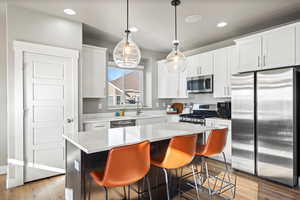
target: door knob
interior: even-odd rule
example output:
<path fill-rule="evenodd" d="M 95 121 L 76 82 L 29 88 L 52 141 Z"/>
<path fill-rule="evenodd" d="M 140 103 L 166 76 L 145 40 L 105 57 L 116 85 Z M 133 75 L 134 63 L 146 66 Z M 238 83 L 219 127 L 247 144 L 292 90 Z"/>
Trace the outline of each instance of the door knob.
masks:
<path fill-rule="evenodd" d="M 72 118 L 68 118 L 67 121 L 67 123 L 72 123 L 74 120 Z"/>

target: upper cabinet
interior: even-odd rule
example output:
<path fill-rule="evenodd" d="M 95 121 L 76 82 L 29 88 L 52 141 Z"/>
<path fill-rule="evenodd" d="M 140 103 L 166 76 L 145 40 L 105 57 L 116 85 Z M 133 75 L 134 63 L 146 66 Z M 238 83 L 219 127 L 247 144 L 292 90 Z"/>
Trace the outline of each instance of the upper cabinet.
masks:
<path fill-rule="evenodd" d="M 300 65 L 300 25 L 299 23 L 296 27 L 296 65 Z"/>
<path fill-rule="evenodd" d="M 205 53 L 194 55 L 187 57 L 187 76 L 189 77 L 194 76 L 209 75 L 213 74 L 213 53 L 211 52 L 207 52 Z"/>
<path fill-rule="evenodd" d="M 214 91 L 213 93 L 215 98 L 221 98 L 228 97 L 230 96 L 229 91 L 229 85 L 231 75 L 228 63 L 228 48 L 223 48 L 215 51 L 214 52 Z"/>
<path fill-rule="evenodd" d="M 106 49 L 104 48 L 96 47 L 87 45 L 83 45 L 82 52 L 82 84 L 83 98 L 104 98 L 106 95 L 105 91 L 106 81 Z"/>
<path fill-rule="evenodd" d="M 212 52 L 209 52 L 205 53 L 199 54 L 199 61 L 200 75 L 212 75 L 213 73 L 213 54 Z"/>
<path fill-rule="evenodd" d="M 238 73 L 237 64 L 238 66 L 237 59 L 237 47 L 235 46 L 232 46 L 224 48 L 216 50 L 215 50 L 213 55 L 214 61 L 214 91 L 213 93 L 215 98 L 224 98 L 231 97 L 231 78 L 232 74 L 234 74 Z"/>
<path fill-rule="evenodd" d="M 248 38 L 237 41 L 238 53 L 238 61 L 239 71 L 241 72 L 258 70 L 260 67 L 261 47 L 261 37 L 251 37 L 249 38 Z"/>
<path fill-rule="evenodd" d="M 250 71 L 254 71 L 259 69 L 260 67 L 261 47 L 261 37 L 251 37 L 249 38 L 248 38 L 237 41 L 238 53 L 238 59 L 239 71 L 241 72 Z"/>
<path fill-rule="evenodd" d="M 158 98 L 188 98 L 187 90 L 186 85 L 186 74 L 187 72 L 176 73 L 172 73 L 168 72 L 165 60 L 163 60 L 157 62 L 158 72 Z"/>
<path fill-rule="evenodd" d="M 286 27 L 267 32 L 267 33 L 263 34 L 262 39 L 263 43 L 262 45 L 263 49 L 262 56 L 262 61 L 261 65 L 263 69 L 269 68 L 273 68 L 296 65 L 295 64 L 295 51 L 296 53 L 295 46 L 295 28 L 294 26 L 290 27 Z"/>
<path fill-rule="evenodd" d="M 239 72 L 254 71 L 264 69 L 283 67 L 291 66 L 296 64 L 296 24 L 285 26 L 261 33 L 248 37 L 237 40 L 236 41 L 238 49 L 238 62 Z"/>
<path fill-rule="evenodd" d="M 228 61 L 229 69 L 228 67 L 229 73 L 229 75 L 237 74 L 239 73 L 238 60 L 238 50 L 236 45 L 234 46 L 232 46 L 228 47 Z"/>

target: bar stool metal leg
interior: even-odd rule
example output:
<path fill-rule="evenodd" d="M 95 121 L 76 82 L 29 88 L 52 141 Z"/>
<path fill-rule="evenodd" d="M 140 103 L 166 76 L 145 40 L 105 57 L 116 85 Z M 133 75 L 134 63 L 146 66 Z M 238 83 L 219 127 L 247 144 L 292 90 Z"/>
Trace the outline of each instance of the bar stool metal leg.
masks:
<path fill-rule="evenodd" d="M 194 183 L 197 195 L 197 200 L 199 200 L 200 199 L 198 186 L 197 181 L 195 170 L 193 163 L 192 165 L 192 174 L 193 172 Z"/>
<path fill-rule="evenodd" d="M 130 185 L 128 185 L 128 200 L 130 200 Z"/>
<path fill-rule="evenodd" d="M 205 160 L 205 164 L 206 178 L 208 186 L 209 193 L 210 197 L 212 195 L 212 191 L 210 186 L 210 182 L 209 179 L 210 179 L 209 175 L 207 162 Z"/>
<path fill-rule="evenodd" d="M 169 187 L 168 178 L 168 174 L 166 169 L 164 168 L 162 168 L 164 172 L 165 176 L 166 185 L 167 195 L 167 199 L 170 200 Z"/>
<path fill-rule="evenodd" d="M 89 177 L 88 180 L 88 200 L 92 199 L 91 198 L 91 183 L 92 181 Z"/>
<path fill-rule="evenodd" d="M 104 186 L 105 192 L 105 199 L 108 200 L 109 200 L 109 198 L 108 189 L 105 187 Z"/>
<path fill-rule="evenodd" d="M 149 199 L 152 200 L 152 196 L 151 189 L 150 182 L 148 177 L 146 177 L 146 180 L 148 189 Z"/>
<path fill-rule="evenodd" d="M 123 187 L 124 199 L 127 200 L 126 187 L 124 185 Z"/>

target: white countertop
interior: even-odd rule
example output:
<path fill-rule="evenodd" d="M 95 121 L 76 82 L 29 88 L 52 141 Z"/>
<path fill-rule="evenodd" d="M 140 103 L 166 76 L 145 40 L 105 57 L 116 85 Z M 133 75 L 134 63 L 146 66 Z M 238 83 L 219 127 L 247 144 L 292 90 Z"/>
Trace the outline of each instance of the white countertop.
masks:
<path fill-rule="evenodd" d="M 121 120 L 140 119 L 147 119 L 163 117 L 169 116 L 166 114 L 141 114 L 139 115 L 135 115 L 117 116 L 109 116 L 97 117 L 88 119 L 84 119 L 83 123 L 87 124 L 88 123 L 95 123 L 104 122 L 117 121 Z"/>
<path fill-rule="evenodd" d="M 86 153 L 93 153 L 110 150 L 111 148 L 122 146 L 139 143 L 147 140 L 148 141 L 153 142 L 162 140 L 169 139 L 175 136 L 180 136 L 193 134 L 198 133 L 202 133 L 214 129 L 213 127 L 209 127 L 197 125 L 186 123 L 182 123 L 172 122 L 174 123 L 169 123 L 153 124 L 138 126 L 119 128 L 104 128 L 101 130 L 86 132 L 79 132 L 75 134 L 63 134 L 63 138 L 70 142 Z"/>

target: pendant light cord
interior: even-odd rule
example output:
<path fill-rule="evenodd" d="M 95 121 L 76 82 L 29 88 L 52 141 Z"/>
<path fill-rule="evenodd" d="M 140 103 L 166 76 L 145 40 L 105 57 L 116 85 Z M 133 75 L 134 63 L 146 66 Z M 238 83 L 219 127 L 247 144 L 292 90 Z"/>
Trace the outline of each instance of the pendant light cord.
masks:
<path fill-rule="evenodd" d="M 127 19 L 126 32 L 125 30 L 126 34 L 126 41 L 128 44 L 128 39 L 130 31 L 129 30 L 129 0 L 127 0 Z"/>
<path fill-rule="evenodd" d="M 177 5 L 173 6 L 175 7 L 175 40 L 177 40 Z"/>

